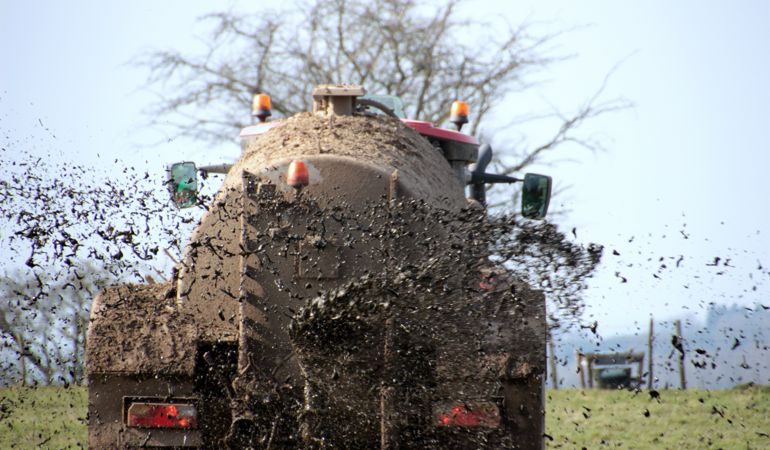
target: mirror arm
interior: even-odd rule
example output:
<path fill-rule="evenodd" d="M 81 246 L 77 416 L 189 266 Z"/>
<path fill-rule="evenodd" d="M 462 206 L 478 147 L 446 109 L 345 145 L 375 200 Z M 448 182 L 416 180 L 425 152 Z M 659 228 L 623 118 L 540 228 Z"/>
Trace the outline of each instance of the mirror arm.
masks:
<path fill-rule="evenodd" d="M 472 173 L 468 184 L 474 184 L 472 185 L 483 184 L 510 183 L 520 182 L 524 180 L 518 178 L 512 177 L 506 175 L 485 173 Z"/>
<path fill-rule="evenodd" d="M 471 186 L 470 198 L 474 199 L 483 205 L 486 205 L 486 184 L 505 183 L 513 183 L 523 181 L 517 178 L 504 175 L 486 173 L 485 170 L 493 158 L 493 151 L 491 146 L 487 143 L 480 145 L 477 163 L 471 166 L 467 184 Z"/>
<path fill-rule="evenodd" d="M 486 205 L 486 184 L 510 183 L 520 182 L 524 180 L 504 175 L 498 174 L 480 173 L 475 171 L 471 173 L 467 184 L 471 185 L 471 193 L 470 197 L 483 205 Z"/>
<path fill-rule="evenodd" d="M 214 173 L 219 174 L 227 174 L 230 170 L 234 164 L 217 164 L 215 165 L 203 166 L 198 168 L 199 172 L 202 174 Z"/>

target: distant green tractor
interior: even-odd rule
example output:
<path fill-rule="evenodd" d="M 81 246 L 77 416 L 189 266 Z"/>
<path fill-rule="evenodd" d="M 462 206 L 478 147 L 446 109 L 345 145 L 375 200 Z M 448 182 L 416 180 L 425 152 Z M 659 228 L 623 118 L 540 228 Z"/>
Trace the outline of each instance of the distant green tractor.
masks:
<path fill-rule="evenodd" d="M 582 388 L 594 388 L 594 380 L 600 389 L 627 389 L 639 387 L 642 383 L 644 353 L 629 353 L 596 353 L 578 354 L 577 363 Z M 637 365 L 637 371 L 636 376 L 633 375 L 633 365 Z M 587 375 L 588 386 L 586 386 L 586 371 Z M 604 366 L 598 368 L 595 366 Z"/>

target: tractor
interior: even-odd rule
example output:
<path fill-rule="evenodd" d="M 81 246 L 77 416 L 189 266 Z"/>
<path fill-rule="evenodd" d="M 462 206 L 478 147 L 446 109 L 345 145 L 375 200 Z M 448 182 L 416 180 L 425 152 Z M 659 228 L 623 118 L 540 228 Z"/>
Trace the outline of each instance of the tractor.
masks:
<path fill-rule="evenodd" d="M 242 155 L 235 163 L 200 167 L 188 160 L 168 167 L 168 186 L 175 206 L 206 208 L 169 280 L 159 283 L 118 285 L 104 290 L 93 301 L 87 338 L 88 428 L 89 448 L 493 448 L 544 449 L 545 300 L 543 294 L 515 279 L 507 268 L 495 264 L 484 236 L 486 189 L 492 183 L 522 183 L 522 217 L 541 220 L 546 214 L 551 193 L 551 177 L 527 173 L 523 179 L 486 172 L 493 150 L 460 130 L 468 120 L 468 105 L 459 101 L 452 105 L 453 130 L 404 117 L 402 102 L 394 96 L 370 95 L 358 85 L 320 85 L 313 90 L 313 111 L 270 122 L 271 100 L 265 95 L 254 96 L 254 124 L 241 130 Z M 201 178 L 213 173 L 225 174 L 222 186 L 209 201 L 199 191 Z"/>

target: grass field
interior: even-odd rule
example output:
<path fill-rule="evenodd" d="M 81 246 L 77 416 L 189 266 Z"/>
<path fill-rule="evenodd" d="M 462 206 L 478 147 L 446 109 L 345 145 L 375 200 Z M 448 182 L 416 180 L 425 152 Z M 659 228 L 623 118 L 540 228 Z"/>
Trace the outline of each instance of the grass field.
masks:
<path fill-rule="evenodd" d="M 86 389 L 81 387 L 71 387 L 67 389 L 60 387 L 48 387 L 44 388 L 18 388 L 0 389 L 0 449 L 48 449 L 87 448 L 86 419 L 86 410 L 87 400 Z"/>
<path fill-rule="evenodd" d="M 547 434 L 552 437 L 547 448 L 581 449 L 609 448 L 638 449 L 770 449 L 770 388 L 751 387 L 724 391 L 660 391 L 660 399 L 653 399 L 647 392 L 609 391 L 567 389 L 547 392 Z M 12 388 L 0 390 L 0 449 L 26 448 L 84 448 L 86 444 L 86 393 L 84 388 L 44 388 L 32 389 Z"/>
<path fill-rule="evenodd" d="M 645 391 L 636 394 L 627 391 L 571 390 L 548 391 L 546 404 L 547 416 L 547 433 L 554 438 L 549 443 L 548 448 L 578 449 L 582 448 L 665 449 L 770 449 L 770 387 L 751 387 L 740 389 L 713 391 L 682 391 L 662 390 L 658 402 Z"/>

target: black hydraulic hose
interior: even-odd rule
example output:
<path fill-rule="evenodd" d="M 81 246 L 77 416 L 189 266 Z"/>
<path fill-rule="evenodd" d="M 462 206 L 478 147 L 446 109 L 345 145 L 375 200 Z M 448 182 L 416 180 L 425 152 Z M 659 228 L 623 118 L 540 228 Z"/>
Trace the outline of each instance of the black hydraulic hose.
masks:
<path fill-rule="evenodd" d="M 470 197 L 484 206 L 486 203 L 486 187 L 483 181 L 478 179 L 478 174 L 483 174 L 491 161 L 493 156 L 493 152 L 491 146 L 487 143 L 483 143 L 479 149 L 479 154 L 476 165 L 471 170 L 471 177 L 470 181 L 471 187 Z"/>
<path fill-rule="evenodd" d="M 485 143 L 480 146 L 479 151 L 479 155 L 477 161 L 475 165 L 472 169 L 472 173 L 484 173 L 487 167 L 491 161 L 493 157 L 493 152 L 491 147 L 489 143 Z"/>
<path fill-rule="evenodd" d="M 468 183 L 471 187 L 470 197 L 483 205 L 486 203 L 486 184 L 505 183 L 515 183 L 523 180 L 513 177 L 500 174 L 494 174 L 486 173 L 485 170 L 492 160 L 493 154 L 492 147 L 486 143 L 480 146 L 477 162 L 471 169 Z"/>
<path fill-rule="evenodd" d="M 371 99 L 364 99 L 359 98 L 355 101 L 359 105 L 372 107 L 378 109 L 383 112 L 387 115 L 396 118 L 398 118 L 394 111 L 382 103 Z"/>

